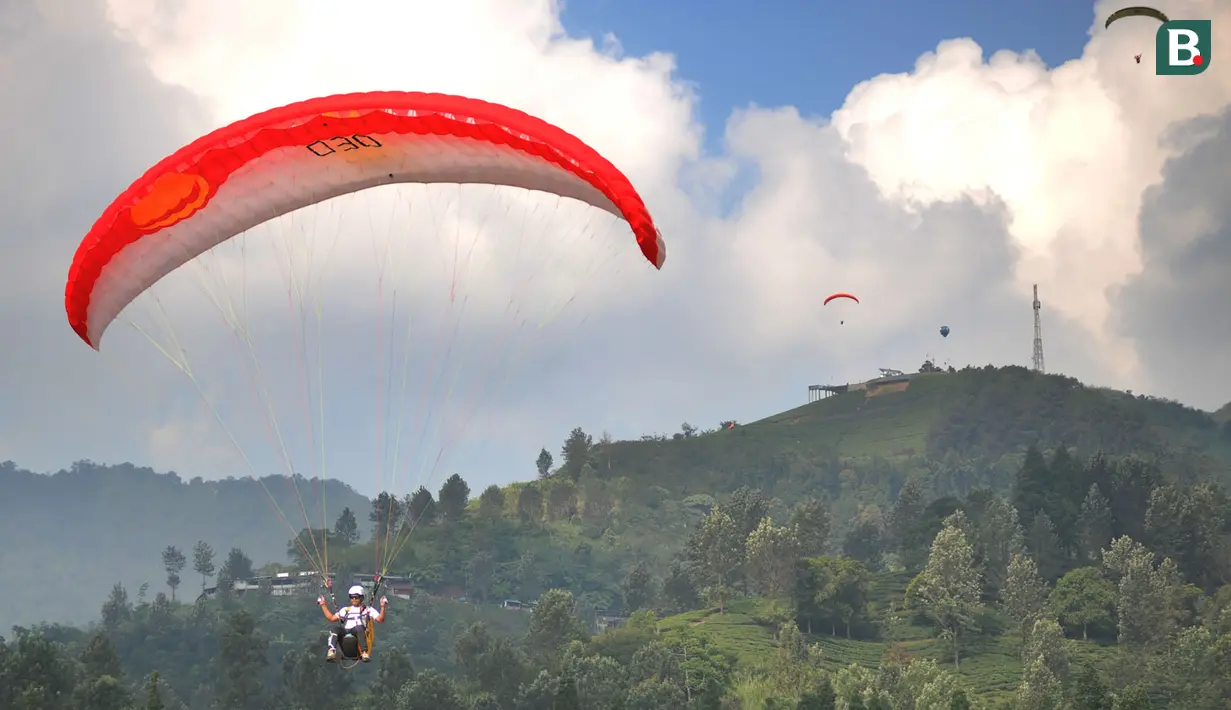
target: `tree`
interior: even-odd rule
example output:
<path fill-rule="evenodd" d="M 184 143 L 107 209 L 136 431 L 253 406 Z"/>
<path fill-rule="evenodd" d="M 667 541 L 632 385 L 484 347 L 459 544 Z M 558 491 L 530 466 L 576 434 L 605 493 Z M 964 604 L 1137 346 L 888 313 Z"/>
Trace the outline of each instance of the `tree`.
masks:
<path fill-rule="evenodd" d="M 327 544 L 327 538 L 332 537 L 327 529 L 305 528 L 300 531 L 296 537 L 287 541 L 286 548 L 286 555 L 293 563 L 301 567 L 312 566 L 316 558 L 321 556 L 322 545 Z"/>
<path fill-rule="evenodd" d="M 284 655 L 281 668 L 282 684 L 282 694 L 287 706 L 300 710 L 332 710 L 338 707 L 351 689 L 354 674 L 322 672 L 319 644 L 314 640 L 303 646 L 290 650 Z"/>
<path fill-rule="evenodd" d="M 1113 522 L 1108 501 L 1102 494 L 1097 483 L 1093 483 L 1090 487 L 1082 503 L 1077 522 L 1078 554 L 1081 560 L 1087 562 L 1097 562 L 1102 549 L 1110 542 L 1113 532 Z"/>
<path fill-rule="evenodd" d="M 1109 619 L 1115 603 L 1116 589 L 1103 575 L 1098 567 L 1081 567 L 1071 571 L 1059 580 L 1052 591 L 1049 600 L 1050 610 L 1059 620 L 1067 625 L 1080 626 L 1083 640 L 1088 639 L 1088 624 L 1101 622 Z"/>
<path fill-rule="evenodd" d="M 752 585 L 762 596 L 778 600 L 793 590 L 796 565 L 800 551 L 800 544 L 794 533 L 794 528 L 775 526 L 771 518 L 767 516 L 761 520 L 757 528 L 746 539 L 746 574 Z"/>
<path fill-rule="evenodd" d="M 850 625 L 852 621 L 865 615 L 867 610 L 870 578 L 868 569 L 854 559 L 842 557 L 815 557 L 803 561 L 795 590 L 796 618 L 811 633 L 815 623 L 829 626 L 830 634 L 836 636 L 836 628 L 840 624 L 845 627 L 846 637 L 850 638 Z"/>
<path fill-rule="evenodd" d="M 1017 510 L 1001 498 L 995 496 L 987 504 L 977 524 L 978 534 L 977 556 L 982 560 L 985 584 L 989 591 L 997 595 L 1003 587 L 1012 556 L 1024 550 L 1024 536 L 1018 520 Z"/>
<path fill-rule="evenodd" d="M 493 553 L 484 550 L 476 553 L 468 562 L 466 566 L 466 585 L 467 595 L 477 602 L 481 603 L 485 602 L 490 598 L 492 586 L 495 582 L 495 575 L 498 568 Z"/>
<path fill-rule="evenodd" d="M 801 557 L 811 557 L 826 554 L 832 524 L 828 511 L 820 501 L 813 498 L 807 498 L 797 504 L 792 510 L 789 524 L 794 529 L 796 538 L 799 542 Z"/>
<path fill-rule="evenodd" d="M 923 535 L 918 534 L 926 505 L 923 486 L 920 478 L 910 477 L 904 483 L 890 512 L 887 531 L 890 545 L 905 559 L 915 557 L 909 553 L 917 550 L 926 550 L 927 542 Z M 925 552 L 917 556 L 921 559 L 927 556 Z"/>
<path fill-rule="evenodd" d="M 598 522 L 607 520 L 614 508 L 617 502 L 614 485 L 598 477 L 597 473 L 587 467 L 578 482 L 578 487 L 582 503 L 581 509 L 583 517 L 591 521 Z"/>
<path fill-rule="evenodd" d="M 454 657 L 465 678 L 474 686 L 490 694 L 499 701 L 510 702 L 515 696 L 527 673 L 526 661 L 519 649 L 513 646 L 507 637 L 490 635 L 482 622 L 475 622 L 458 636 L 453 649 Z"/>
<path fill-rule="evenodd" d="M 828 676 L 824 676 L 814 689 L 805 691 L 801 694 L 796 710 L 836 710 L 836 695 L 832 684 Z"/>
<path fill-rule="evenodd" d="M 555 521 L 571 519 L 577 513 L 578 499 L 578 484 L 570 478 L 556 478 L 545 481 L 540 485 L 545 494 L 546 512 L 549 520 Z"/>
<path fill-rule="evenodd" d="M 479 684 L 482 669 L 481 664 L 482 656 L 490 647 L 492 639 L 485 624 L 480 621 L 476 621 L 464 630 L 455 641 L 453 649 L 454 658 L 464 677 Z"/>
<path fill-rule="evenodd" d="M 946 525 L 934 540 L 927 564 L 924 569 L 911 583 L 907 592 L 908 603 L 922 611 L 937 625 L 951 642 L 955 668 L 960 666 L 960 642 L 963 632 L 977 630 L 976 616 L 980 610 L 981 586 L 978 571 L 974 568 L 973 549 L 961 529 L 953 525 Z"/>
<path fill-rule="evenodd" d="M 843 554 L 864 563 L 871 569 L 881 569 L 884 546 L 883 532 L 879 521 L 872 515 L 861 515 L 852 526 L 843 542 Z"/>
<path fill-rule="evenodd" d="M 166 630 L 171 627 L 174 619 L 170 601 L 164 592 L 158 592 L 149 607 L 148 619 L 151 629 L 158 631 Z"/>
<path fill-rule="evenodd" d="M 437 504 L 431 492 L 427 490 L 425 486 L 420 486 L 411 496 L 406 509 L 405 523 L 412 528 L 422 525 L 430 525 L 435 521 L 438 510 Z"/>
<path fill-rule="evenodd" d="M 456 472 L 448 478 L 442 485 L 439 492 L 439 506 L 444 519 L 451 523 L 457 523 L 463 518 L 469 499 L 470 489 L 468 485 Z"/>
<path fill-rule="evenodd" d="M 686 694 L 679 684 L 673 681 L 657 677 L 649 677 L 635 684 L 629 690 L 624 706 L 628 710 L 656 710 L 660 708 L 677 708 L 686 707 L 688 703 Z"/>
<path fill-rule="evenodd" d="M 1118 626 L 1118 641 L 1139 650 L 1151 648 L 1163 642 L 1175 627 L 1179 610 L 1175 607 L 1180 598 L 1180 583 L 1173 561 L 1166 559 L 1156 567 L 1153 553 L 1125 535 L 1113 540 L 1109 549 L 1103 551 L 1104 568 L 1117 580 L 1117 596 L 1116 607 Z"/>
<path fill-rule="evenodd" d="M 1129 456 L 1115 460 L 1111 481 L 1105 489 L 1109 498 L 1115 535 L 1126 535 L 1138 540 L 1146 539 L 1145 524 L 1148 512 L 1150 493 L 1163 483 L 1162 474 L 1156 463 L 1141 458 Z"/>
<path fill-rule="evenodd" d="M 1022 520 L 1034 520 L 1038 513 L 1047 510 L 1048 500 L 1051 494 L 1052 479 L 1046 460 L 1036 446 L 1032 445 L 1027 448 L 1022 466 L 1015 476 L 1012 493 L 1012 502 Z"/>
<path fill-rule="evenodd" d="M 588 634 L 580 621 L 575 614 L 575 601 L 571 592 L 561 589 L 551 589 L 541 596 L 531 615 L 527 640 L 527 648 L 545 660 L 552 658 L 570 641 L 588 639 Z"/>
<path fill-rule="evenodd" d="M 83 650 L 80 659 L 86 676 L 90 678 L 98 678 L 104 676 L 109 676 L 118 680 L 122 679 L 124 675 L 120 659 L 110 641 L 108 633 L 101 631 L 92 635 Z"/>
<path fill-rule="evenodd" d="M 241 609 L 225 617 L 218 641 L 218 653 L 215 660 L 216 674 L 215 683 L 217 704 L 230 710 L 263 710 L 269 707 L 264 691 L 261 678 L 267 662 L 266 653 L 269 644 L 268 640 L 256 630 L 256 620 L 247 610 Z"/>
<path fill-rule="evenodd" d="M 219 576 L 232 581 L 251 579 L 255 575 L 252 561 L 239 547 L 233 547 L 228 554 L 227 559 L 222 566 Z"/>
<path fill-rule="evenodd" d="M 563 666 L 565 675 L 574 679 L 581 708 L 607 708 L 618 707 L 624 696 L 628 683 L 627 672 L 623 663 L 606 656 L 575 653 L 570 649 L 566 654 Z"/>
<path fill-rule="evenodd" d="M 559 472 L 574 481 L 578 480 L 583 466 L 590 464 L 593 450 L 593 440 L 591 436 L 585 433 L 581 427 L 575 427 L 563 444 L 561 452 L 563 461 Z"/>
<path fill-rule="evenodd" d="M 1031 662 L 1025 669 L 1016 695 L 1017 707 L 1023 710 L 1061 710 L 1063 706 L 1063 691 L 1060 683 L 1040 657 Z"/>
<path fill-rule="evenodd" d="M 538 474 L 540 480 L 548 478 L 551 474 L 551 468 L 554 462 L 551 453 L 544 448 L 542 448 L 536 460 L 536 467 Z"/>
<path fill-rule="evenodd" d="M 722 507 L 718 507 L 705 516 L 688 542 L 689 555 L 696 564 L 701 576 L 719 601 L 719 614 L 725 613 L 725 605 L 730 585 L 734 583 L 744 558 L 746 534 Z"/>
<path fill-rule="evenodd" d="M 126 589 L 119 582 L 113 586 L 108 598 L 104 603 L 101 610 L 101 619 L 104 629 L 111 631 L 117 628 L 120 624 L 129 620 L 132 614 L 132 609 Z"/>
<path fill-rule="evenodd" d="M 76 687 L 73 694 L 73 699 L 76 706 L 93 710 L 128 710 L 132 707 L 131 703 L 132 699 L 129 691 L 118 679 L 111 676 L 103 676 L 96 678 L 87 678 Z M 40 704 L 36 707 L 56 707 L 56 705 L 46 705 Z"/>
<path fill-rule="evenodd" d="M 1194 529 L 1194 545 L 1188 558 L 1188 566 L 1184 568 L 1184 573 L 1202 588 L 1211 589 L 1231 578 L 1231 498 L 1220 484 L 1201 483 L 1193 486 L 1189 494 L 1191 512 L 1190 519 Z"/>
<path fill-rule="evenodd" d="M 747 486 L 742 486 L 733 492 L 729 500 L 720 506 L 734 521 L 744 539 L 755 530 L 768 511 L 768 502 L 761 491 Z"/>
<path fill-rule="evenodd" d="M 358 542 L 360 537 L 357 520 L 354 514 L 349 507 L 344 507 L 336 521 L 334 527 L 334 538 L 346 546 L 351 546 Z"/>
<path fill-rule="evenodd" d="M 499 519 L 503 515 L 505 494 L 503 490 L 498 485 L 492 484 L 484 489 L 479 498 L 479 507 L 480 513 L 487 521 L 494 521 Z"/>
<path fill-rule="evenodd" d="M 79 675 L 71 658 L 67 657 L 61 645 L 48 640 L 43 631 L 32 631 L 14 627 L 13 641 L 9 644 L 0 643 L 0 680 L 0 707 L 16 710 L 69 710 L 74 707 L 90 707 L 83 702 L 69 703 L 70 699 L 79 683 Z"/>
<path fill-rule="evenodd" d="M 181 581 L 180 574 L 186 566 L 186 559 L 183 553 L 176 547 L 172 545 L 164 549 L 162 553 L 162 561 L 164 569 L 167 574 L 167 584 L 171 591 L 171 598 L 174 602 L 176 598 L 176 591 Z"/>
<path fill-rule="evenodd" d="M 1027 546 L 1036 563 L 1041 577 L 1045 580 L 1052 580 L 1059 576 L 1064 564 L 1064 553 L 1052 521 L 1046 512 L 1040 512 L 1035 516 L 1027 535 Z"/>
<path fill-rule="evenodd" d="M 1099 671 L 1087 664 L 1077 676 L 1074 685 L 1072 710 L 1112 710 L 1112 703 L 1107 686 L 1102 682 Z"/>
<path fill-rule="evenodd" d="M 552 710 L 581 710 L 580 700 L 577 689 L 576 679 L 572 674 L 567 672 L 559 677 L 556 691 L 552 700 Z"/>
<path fill-rule="evenodd" d="M 397 524 L 403 517 L 402 502 L 397 496 L 383 490 L 372 501 L 372 509 L 369 515 L 369 520 L 373 525 L 373 538 L 380 540 L 386 539 L 393 533 L 397 533 Z"/>
<path fill-rule="evenodd" d="M 412 660 L 402 648 L 391 647 L 382 651 L 377 657 L 377 669 L 376 676 L 369 689 L 374 707 L 388 707 L 393 705 L 400 690 L 414 680 L 415 672 Z"/>
<path fill-rule="evenodd" d="M 1041 659 L 1055 678 L 1063 684 L 1067 680 L 1071 661 L 1071 656 L 1065 644 L 1063 631 L 1054 619 L 1042 618 L 1035 621 L 1023 650 L 1022 663 L 1027 666 L 1036 659 Z"/>
<path fill-rule="evenodd" d="M 1151 490 L 1145 524 L 1148 543 L 1151 549 L 1161 556 L 1170 558 L 1190 569 L 1198 567 L 1198 527 L 1194 508 L 1188 495 L 1173 485 L 1165 485 Z"/>
<path fill-rule="evenodd" d="M 1062 444 L 1056 448 L 1048 465 L 1051 482 L 1047 504 L 1047 511 L 1055 527 L 1062 549 L 1067 551 L 1076 547 L 1075 523 L 1079 513 L 1080 501 L 1086 493 L 1085 484 L 1087 480 L 1081 462 L 1070 453 L 1067 447 Z"/>
<path fill-rule="evenodd" d="M 1144 684 L 1140 683 L 1136 683 L 1125 688 L 1116 699 L 1114 705 L 1115 710 L 1152 710 L 1153 705 L 1146 688 Z"/>
<path fill-rule="evenodd" d="M 624 601 L 624 610 L 626 614 L 649 607 L 653 600 L 653 579 L 648 565 L 640 560 L 629 572 L 625 578 L 621 589 Z"/>
<path fill-rule="evenodd" d="M 600 470 L 604 471 L 604 475 L 609 474 L 612 467 L 612 446 L 614 442 L 613 437 L 608 431 L 604 430 L 601 435 L 595 447 L 595 458 L 601 457 L 602 461 L 596 461 L 596 470 Z"/>
<path fill-rule="evenodd" d="M 525 484 L 518 489 L 517 506 L 518 517 L 525 522 L 538 522 L 542 520 L 544 505 L 543 495 L 538 486 L 533 484 Z"/>
<path fill-rule="evenodd" d="M 1024 647 L 1030 629 L 1046 607 L 1048 594 L 1046 585 L 1040 576 L 1033 559 L 1023 554 L 1015 554 L 1011 560 L 1001 598 L 1002 607 L 1008 616 L 1018 623 L 1021 640 Z"/>
<path fill-rule="evenodd" d="M 165 710 L 165 704 L 161 694 L 159 675 L 158 671 L 153 671 L 150 675 L 145 685 L 146 695 L 146 700 L 143 710 Z"/>
<path fill-rule="evenodd" d="M 696 609 L 701 605 L 700 597 L 692 576 L 681 560 L 673 560 L 663 581 L 660 599 L 668 604 L 668 610 L 676 613 Z"/>
<path fill-rule="evenodd" d="M 414 680 L 399 691 L 394 707 L 398 710 L 465 710 L 465 705 L 454 683 L 446 675 L 431 669 L 425 671 Z"/>
<path fill-rule="evenodd" d="M 196 542 L 193 551 L 194 563 L 194 571 L 202 576 L 202 590 L 206 589 L 207 579 L 212 576 L 216 570 L 214 562 L 214 552 L 211 546 L 203 540 Z"/>

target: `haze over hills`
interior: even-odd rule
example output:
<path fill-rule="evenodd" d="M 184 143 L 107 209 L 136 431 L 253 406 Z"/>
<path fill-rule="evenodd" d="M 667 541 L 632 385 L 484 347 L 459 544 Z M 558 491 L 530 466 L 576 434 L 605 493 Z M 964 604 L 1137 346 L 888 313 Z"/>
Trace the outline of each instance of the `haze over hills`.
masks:
<path fill-rule="evenodd" d="M 587 545 L 596 577 L 618 576 L 635 559 L 653 560 L 660 571 L 682 544 L 691 524 L 715 500 L 743 485 L 762 491 L 778 514 L 806 495 L 825 500 L 840 534 L 861 511 L 887 509 L 907 478 L 922 478 L 932 496 L 963 495 L 980 486 L 1007 492 L 1026 446 L 1068 446 L 1080 454 L 1142 455 L 1162 461 L 1168 474 L 1183 481 L 1231 481 L 1231 424 L 1225 418 L 1159 399 L 1090 387 L 1063 376 L 1034 374 L 1020 367 L 987 368 L 948 374 L 920 374 L 903 383 L 882 384 L 844 393 L 751 423 L 703 432 L 689 425 L 676 434 L 646 436 L 640 441 L 592 442 L 593 454 L 569 486 L 545 481 L 542 504 L 552 532 L 536 543 L 540 559 L 571 558 L 579 545 Z M 223 559 L 230 548 L 239 547 L 257 563 L 286 562 L 287 541 L 304 525 L 295 491 L 284 478 L 264 481 L 288 520 L 280 520 L 262 488 L 253 480 L 190 481 L 127 464 L 107 466 L 84 461 L 51 476 L 31 473 L 8 461 L 0 466 L 5 495 L 0 501 L 0 533 L 12 542 L 0 556 L 0 611 L 16 622 L 51 621 L 82 623 L 96 618 L 98 602 L 117 581 L 135 590 L 147 580 L 153 590 L 164 589 L 159 553 L 170 544 L 189 553 L 194 542 L 205 539 Z M 369 531 L 370 501 L 341 482 L 326 483 L 325 525 L 330 526 L 344 507 L 354 510 L 362 535 Z M 32 584 L 54 590 L 61 603 L 39 608 L 40 619 L 33 618 L 20 590 Z M 431 531 L 423 531 L 425 549 L 416 549 L 416 566 L 433 567 L 443 576 L 466 561 L 432 558 Z M 189 562 L 180 597 L 194 597 L 201 581 Z M 299 481 L 300 495 L 310 508 L 320 499 L 314 481 Z M 613 500 L 589 510 L 598 481 Z M 512 484 L 503 500 L 509 510 L 516 509 L 519 484 Z M 613 540 L 594 539 L 611 529 L 623 530 Z M 308 510 L 319 528 L 320 511 Z"/>
<path fill-rule="evenodd" d="M 200 480 L 183 481 L 174 473 L 162 474 L 126 463 L 109 466 L 82 460 L 67 470 L 45 476 L 20 469 L 14 462 L 0 462 L 0 534 L 9 542 L 0 556 L 0 613 L 17 623 L 44 621 L 83 623 L 98 618 L 98 602 L 117 581 L 135 591 L 146 581 L 154 590 L 165 589 L 160 554 L 170 544 L 190 555 L 179 596 L 190 599 L 199 593 L 202 578 L 192 572 L 191 549 L 199 539 L 208 542 L 223 560 L 231 547 L 242 548 L 257 564 L 285 560 L 287 542 L 304 524 L 296 493 L 289 479 L 263 481 L 280 509 L 286 512 L 287 523 L 281 520 L 260 485 L 254 479 Z M 324 485 L 330 523 L 344 507 L 350 506 L 366 522 L 369 501 L 344 484 L 330 480 Z M 304 502 L 322 500 L 315 488 L 318 481 L 301 479 L 297 483 Z M 53 604 L 40 604 L 37 612 L 29 606 L 28 588 L 46 589 Z"/>

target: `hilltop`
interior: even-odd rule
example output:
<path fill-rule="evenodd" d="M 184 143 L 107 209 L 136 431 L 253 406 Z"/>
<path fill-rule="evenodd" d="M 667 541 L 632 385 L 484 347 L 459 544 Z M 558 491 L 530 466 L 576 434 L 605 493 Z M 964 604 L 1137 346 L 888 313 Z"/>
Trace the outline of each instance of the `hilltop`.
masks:
<path fill-rule="evenodd" d="M 1063 445 L 1078 454 L 1143 455 L 1165 461 L 1169 470 L 1187 482 L 1202 480 L 1231 481 L 1231 425 L 1211 414 L 1169 400 L 1088 386 L 1066 376 L 1037 374 L 1020 367 L 988 367 L 949 373 L 921 373 L 908 380 L 838 394 L 751 423 L 699 433 L 687 432 L 612 443 L 604 448 L 602 464 L 612 472 L 683 497 L 695 493 L 719 494 L 747 484 L 784 500 L 814 494 L 836 503 L 842 513 L 853 514 L 857 506 L 889 502 L 907 476 L 923 475 L 934 495 L 961 494 L 978 487 L 1006 491 L 1028 445 L 1047 450 Z"/>

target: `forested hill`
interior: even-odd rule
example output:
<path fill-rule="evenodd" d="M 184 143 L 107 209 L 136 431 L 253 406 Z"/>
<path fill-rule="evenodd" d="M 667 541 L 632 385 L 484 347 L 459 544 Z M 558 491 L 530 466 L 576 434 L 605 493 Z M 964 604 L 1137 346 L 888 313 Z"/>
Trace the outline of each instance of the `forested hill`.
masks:
<path fill-rule="evenodd" d="M 1083 457 L 1101 450 L 1113 456 L 1136 455 L 1154 459 L 1165 478 L 1187 483 L 1208 479 L 1231 484 L 1231 425 L 1227 419 L 1158 399 L 1085 386 L 1068 377 L 1035 374 L 1017 366 L 917 375 L 910 382 L 839 395 L 758 421 L 704 432 L 686 424 L 679 433 L 647 436 L 639 441 L 596 441 L 579 426 L 559 448 L 540 456 L 541 481 L 536 485 L 512 484 L 499 496 L 506 513 L 546 523 L 533 537 L 510 545 L 541 560 L 544 578 L 618 580 L 628 560 L 645 559 L 661 568 L 682 545 L 692 523 L 714 503 L 743 485 L 762 492 L 776 516 L 807 496 L 825 501 L 837 535 L 844 535 L 853 521 L 887 510 L 908 478 L 919 478 L 931 496 L 964 495 L 981 487 L 1008 493 L 1029 444 L 1048 450 L 1064 444 Z M 0 532 L 9 543 L 0 555 L 0 612 L 19 624 L 39 621 L 83 622 L 95 618 L 98 600 L 118 581 L 135 590 L 148 580 L 154 590 L 165 587 L 160 552 L 171 544 L 190 555 L 181 594 L 194 597 L 201 579 L 192 573 L 191 549 L 199 539 L 210 543 L 221 561 L 232 547 L 241 548 L 255 563 L 286 562 L 290 529 L 274 512 L 265 491 L 254 480 L 190 481 L 126 464 L 107 466 L 84 462 L 50 476 L 21 471 L 12 462 L 0 464 Z M 433 550 L 431 531 L 422 530 L 416 567 L 451 583 L 464 583 L 457 551 Z M 326 523 L 331 526 L 344 506 L 354 510 L 361 532 L 367 534 L 371 502 L 340 482 L 328 482 Z M 304 526 L 294 488 L 284 479 L 265 482 L 295 529 Z M 22 591 L 32 585 L 53 591 L 58 604 L 40 607 L 33 619 Z M 300 481 L 304 502 L 322 500 L 311 481 Z M 587 560 L 588 570 L 571 563 L 574 558 Z"/>
<path fill-rule="evenodd" d="M 858 506 L 888 503 L 907 476 L 924 475 L 935 495 L 962 494 L 978 487 L 1007 491 L 1029 445 L 1048 450 L 1063 445 L 1081 457 L 1098 453 L 1145 456 L 1156 460 L 1171 477 L 1186 483 L 1211 480 L 1231 485 L 1231 404 L 1215 415 L 1163 399 L 1083 385 L 1075 379 L 1057 375 L 1041 375 L 1019 367 L 988 367 L 949 373 L 918 374 L 911 381 L 840 394 L 751 423 L 702 431 L 686 423 L 680 432 L 605 445 L 595 466 L 607 477 L 626 477 L 633 483 L 656 487 L 662 496 L 681 497 L 697 493 L 722 494 L 745 484 L 787 501 L 809 494 L 831 500 L 837 519 L 854 514 Z"/>
<path fill-rule="evenodd" d="M 189 553 L 180 593 L 191 598 L 199 593 L 202 579 L 192 572 L 191 549 L 199 539 L 208 542 L 224 560 L 230 547 L 240 547 L 258 566 L 270 561 L 283 562 L 292 532 L 274 511 L 269 497 L 257 482 L 249 478 L 214 481 L 183 481 L 174 474 L 161 474 L 129 464 L 107 466 L 81 461 L 69 470 L 47 475 L 21 470 L 11 461 L 0 463 L 0 536 L 6 543 L 0 554 L 0 615 L 16 624 L 36 621 L 83 622 L 97 619 L 98 600 L 118 581 L 135 590 L 145 581 L 162 590 L 167 576 L 160 563 L 160 552 L 171 544 Z M 345 506 L 353 509 L 361 522 L 366 522 L 370 501 L 336 480 L 327 482 L 325 498 L 318 493 L 316 480 L 298 480 L 304 502 L 328 500 L 330 522 Z M 288 479 L 266 480 L 266 486 L 297 532 L 304 525 L 295 491 Z M 34 588 L 43 600 L 32 611 L 28 590 Z"/>

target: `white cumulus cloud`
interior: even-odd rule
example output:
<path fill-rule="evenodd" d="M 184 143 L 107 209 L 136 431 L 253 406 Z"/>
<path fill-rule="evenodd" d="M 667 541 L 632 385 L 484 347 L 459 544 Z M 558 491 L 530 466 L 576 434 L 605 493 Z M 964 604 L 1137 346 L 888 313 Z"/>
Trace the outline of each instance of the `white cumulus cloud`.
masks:
<path fill-rule="evenodd" d="M 1138 23 L 1102 30 L 1110 2 L 1097 3 L 1083 56 L 1050 68 L 1031 53 L 989 52 L 970 39 L 942 39 L 909 73 L 870 77 L 830 116 L 804 116 L 792 107 L 740 108 L 723 127 L 700 125 L 696 110 L 699 88 L 677 73 L 669 45 L 645 57 L 625 56 L 616 42 L 572 37 L 560 23 L 558 3 L 547 0 L 456 0 L 450 3 L 353 1 L 343 11 L 322 0 L 44 2 L 0 8 L 0 27 L 20 27 L 25 41 L 0 45 L 0 66 L 31 66 L 26 73 L 0 71 L 0 92 L 21 101 L 0 106 L 0 125 L 27 129 L 21 141 L 0 130 L 0 144 L 18 167 L 0 176 L 0 192 L 14 208 L 0 231 L 0 322 L 10 366 L 0 372 L 0 421 L 5 455 L 34 468 L 53 468 L 79 457 L 156 463 L 192 475 L 224 475 L 224 443 L 183 378 L 131 335 L 111 336 L 101 357 L 75 341 L 63 318 L 60 292 L 73 249 L 104 205 L 151 163 L 205 131 L 271 106 L 328 93 L 396 89 L 438 91 L 482 98 L 526 110 L 581 137 L 622 168 L 645 198 L 667 239 L 669 258 L 661 273 L 621 254 L 566 330 L 526 341 L 518 374 L 500 388 L 471 387 L 476 421 L 454 447 L 471 487 L 527 476 L 539 446 L 553 449 L 573 425 L 625 436 L 730 418 L 746 421 L 801 403 L 806 383 L 871 376 L 877 367 L 916 368 L 926 356 L 955 364 L 1028 363 L 1030 354 L 1029 284 L 1041 284 L 1050 367 L 1095 382 L 1203 398 L 1193 403 L 1213 407 L 1229 396 L 1193 375 L 1157 378 L 1142 331 L 1151 324 L 1122 316 L 1158 267 L 1173 270 L 1184 260 L 1150 251 L 1145 217 L 1174 203 L 1155 199 L 1194 144 L 1172 137 L 1192 120 L 1220 114 L 1231 101 L 1231 75 L 1216 62 L 1198 78 L 1153 76 L 1153 29 Z M 362 386 L 385 360 L 341 347 L 325 373 L 344 383 L 342 398 L 329 399 L 345 426 L 330 439 L 330 450 L 355 469 L 330 471 L 369 492 L 382 455 L 369 443 L 382 423 Z M 372 264 L 371 244 L 349 238 L 337 256 L 338 287 L 348 292 L 330 312 L 357 332 L 380 321 L 382 305 L 362 296 L 360 266 Z M 484 254 L 494 256 L 511 223 L 479 217 L 488 204 L 479 198 L 443 223 L 477 230 Z M 1191 193 L 1176 215 L 1213 214 L 1219 223 L 1197 231 L 1226 234 L 1225 213 L 1193 206 L 1217 203 L 1227 167 L 1200 163 L 1211 202 Z M 517 271 L 503 255 L 466 288 L 495 305 Z M 1172 16 L 1213 18 L 1217 45 L 1231 26 L 1231 5 L 1197 0 L 1165 7 Z M 277 298 L 271 296 L 252 308 L 263 331 L 277 333 Z M 207 361 L 235 349 L 201 335 L 192 356 Z M 586 218 L 566 210 L 549 233 L 575 233 Z M 705 128 L 726 136 L 721 155 L 702 154 Z M 235 371 L 211 383 L 210 394 L 243 386 Z M 825 294 L 854 291 L 862 302 L 820 305 Z M 494 342 L 479 328 L 468 343 L 479 353 Z M 385 215 L 383 198 L 364 198 L 366 213 Z M 1181 360 L 1190 352 L 1178 337 L 1166 352 Z M 217 313 L 200 307 L 186 318 L 217 321 Z M 736 183 L 750 185 L 733 203 L 723 196 Z M 414 217 L 390 218 L 408 229 Z"/>

